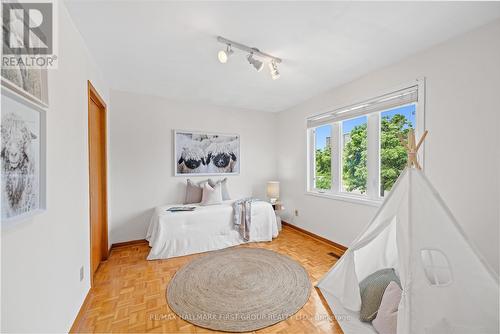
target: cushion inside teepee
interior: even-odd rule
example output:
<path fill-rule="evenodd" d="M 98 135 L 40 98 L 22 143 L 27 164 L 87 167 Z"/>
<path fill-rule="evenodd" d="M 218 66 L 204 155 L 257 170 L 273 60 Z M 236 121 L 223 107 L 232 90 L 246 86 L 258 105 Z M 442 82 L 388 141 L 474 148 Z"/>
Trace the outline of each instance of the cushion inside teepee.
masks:
<path fill-rule="evenodd" d="M 376 317 L 372 323 L 374 327 L 379 334 L 397 334 L 397 316 L 398 306 L 401 300 L 402 290 L 396 282 L 390 282 L 384 292 L 380 306 Z"/>
<path fill-rule="evenodd" d="M 360 286 L 360 291 L 362 304 L 360 310 L 360 320 L 367 322 L 368 321 L 372 321 L 376 316 L 378 311 L 385 291 L 387 287 L 391 282 L 395 282 L 400 285 L 399 279 L 396 274 L 393 268 L 386 268 L 378 271 L 370 275 L 361 281 Z"/>

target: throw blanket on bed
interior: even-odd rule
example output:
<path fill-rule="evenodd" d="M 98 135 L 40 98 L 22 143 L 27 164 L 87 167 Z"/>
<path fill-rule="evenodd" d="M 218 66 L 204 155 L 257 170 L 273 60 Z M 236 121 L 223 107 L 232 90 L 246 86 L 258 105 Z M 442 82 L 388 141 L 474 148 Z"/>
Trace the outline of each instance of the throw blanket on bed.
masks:
<path fill-rule="evenodd" d="M 251 213 L 251 207 L 252 202 L 259 201 L 259 199 L 253 198 L 246 198 L 244 199 L 238 200 L 233 203 L 234 215 L 234 224 L 237 228 L 242 238 L 246 241 L 250 240 Z"/>

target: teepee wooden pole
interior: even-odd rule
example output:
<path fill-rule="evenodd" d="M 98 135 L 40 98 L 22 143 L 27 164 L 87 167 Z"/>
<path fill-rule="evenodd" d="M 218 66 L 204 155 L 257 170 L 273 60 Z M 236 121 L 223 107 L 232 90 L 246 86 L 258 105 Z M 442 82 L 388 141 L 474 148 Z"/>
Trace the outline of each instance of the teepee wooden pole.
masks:
<path fill-rule="evenodd" d="M 425 139 L 428 133 L 428 130 L 426 130 L 420 139 L 416 147 L 416 151 L 418 151 L 421 145 Z"/>
<path fill-rule="evenodd" d="M 421 166 L 418 161 L 418 156 L 417 154 L 419 149 L 426 137 L 428 133 L 427 129 L 418 142 L 418 145 L 416 142 L 414 129 L 409 129 L 408 134 L 406 142 L 400 134 L 399 139 L 402 144 L 407 151 L 408 157 L 407 161 L 407 165 L 409 168 L 414 167 L 419 170 L 422 170 Z"/>
<path fill-rule="evenodd" d="M 421 170 L 422 169 L 420 164 L 419 163 L 417 159 L 415 162 L 415 167 L 419 170 Z"/>

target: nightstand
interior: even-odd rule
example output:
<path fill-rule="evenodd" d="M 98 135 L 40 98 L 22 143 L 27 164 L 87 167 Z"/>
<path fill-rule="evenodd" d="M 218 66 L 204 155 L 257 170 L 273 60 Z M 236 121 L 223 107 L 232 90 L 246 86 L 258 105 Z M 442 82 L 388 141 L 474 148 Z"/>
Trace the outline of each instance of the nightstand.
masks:
<path fill-rule="evenodd" d="M 278 211 L 280 211 L 284 210 L 284 207 L 282 203 L 281 202 L 277 202 L 273 204 L 272 205 L 272 206 L 275 212 L 277 224 L 278 226 L 278 231 L 281 231 L 282 229 L 282 221 Z"/>

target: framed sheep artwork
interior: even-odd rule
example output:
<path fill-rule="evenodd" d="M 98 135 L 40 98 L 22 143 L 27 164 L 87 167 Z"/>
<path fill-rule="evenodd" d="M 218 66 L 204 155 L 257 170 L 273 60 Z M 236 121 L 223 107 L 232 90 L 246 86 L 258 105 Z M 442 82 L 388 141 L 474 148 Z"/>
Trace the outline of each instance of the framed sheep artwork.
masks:
<path fill-rule="evenodd" d="M 45 109 L 3 86 L 1 90 L 2 99 L 1 104 L 1 149 L 0 153 L 1 163 L 1 214 L 2 226 L 12 221 L 21 219 L 45 210 Z"/>
<path fill-rule="evenodd" d="M 235 134 L 225 134 L 174 130 L 174 148 L 175 176 L 198 175 L 232 175 L 239 174 L 240 170 L 240 136 Z"/>

